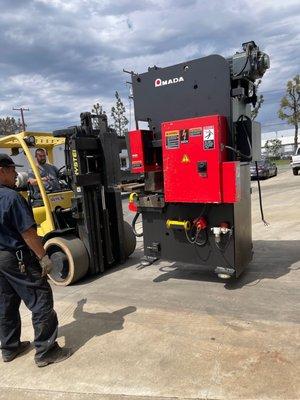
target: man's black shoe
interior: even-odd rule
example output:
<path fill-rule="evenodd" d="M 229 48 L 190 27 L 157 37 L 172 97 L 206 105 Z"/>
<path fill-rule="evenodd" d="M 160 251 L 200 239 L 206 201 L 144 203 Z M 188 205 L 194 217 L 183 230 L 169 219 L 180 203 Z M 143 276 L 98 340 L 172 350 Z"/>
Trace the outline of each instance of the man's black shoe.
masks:
<path fill-rule="evenodd" d="M 58 363 L 63 361 L 70 357 L 72 354 L 72 350 L 68 348 L 61 348 L 58 344 L 54 344 L 56 345 L 51 349 L 40 359 L 36 359 L 35 361 L 37 366 L 40 367 L 44 367 L 50 364 L 54 363 Z"/>
<path fill-rule="evenodd" d="M 14 351 L 9 354 L 5 355 L 2 352 L 2 358 L 4 362 L 10 362 L 16 358 L 19 355 L 24 352 L 28 349 L 30 345 L 30 341 L 22 341 L 24 342 L 20 342 L 19 347 Z"/>

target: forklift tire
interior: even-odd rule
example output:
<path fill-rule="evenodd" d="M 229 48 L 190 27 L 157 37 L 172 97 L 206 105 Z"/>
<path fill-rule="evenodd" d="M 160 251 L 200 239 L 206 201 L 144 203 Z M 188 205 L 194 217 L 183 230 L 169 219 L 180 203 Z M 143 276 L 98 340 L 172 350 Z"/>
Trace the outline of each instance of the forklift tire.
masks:
<path fill-rule="evenodd" d="M 133 253 L 136 247 L 136 238 L 134 234 L 131 226 L 128 222 L 124 221 L 124 247 L 125 255 L 126 259 Z"/>
<path fill-rule="evenodd" d="M 64 237 L 53 237 L 46 242 L 44 246 L 46 251 L 54 265 L 54 268 L 48 276 L 53 283 L 59 286 L 67 286 L 77 281 L 86 275 L 89 267 L 89 257 L 86 249 L 82 241 L 77 237 L 72 235 L 68 235 Z"/>
<path fill-rule="evenodd" d="M 297 168 L 293 168 L 293 175 L 298 175 L 298 169 Z"/>

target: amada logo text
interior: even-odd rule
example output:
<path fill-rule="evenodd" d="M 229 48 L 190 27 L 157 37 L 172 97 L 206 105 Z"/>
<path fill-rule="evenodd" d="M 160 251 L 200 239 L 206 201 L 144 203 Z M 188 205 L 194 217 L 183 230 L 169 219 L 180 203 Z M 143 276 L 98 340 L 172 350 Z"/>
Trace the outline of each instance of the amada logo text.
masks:
<path fill-rule="evenodd" d="M 174 84 L 182 82 L 184 82 L 184 78 L 182 77 L 177 77 L 169 79 L 162 80 L 164 79 L 157 78 L 155 81 L 155 87 L 158 87 L 167 85 Z"/>

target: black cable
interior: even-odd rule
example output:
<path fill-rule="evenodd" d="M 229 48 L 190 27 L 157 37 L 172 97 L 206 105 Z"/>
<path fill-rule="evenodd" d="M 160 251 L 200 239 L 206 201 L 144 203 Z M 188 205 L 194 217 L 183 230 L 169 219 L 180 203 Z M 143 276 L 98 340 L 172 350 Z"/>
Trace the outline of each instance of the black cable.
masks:
<path fill-rule="evenodd" d="M 192 237 L 190 238 L 188 233 L 187 230 L 188 229 L 184 229 L 186 237 L 186 238 L 190 244 L 195 244 L 195 236 L 194 238 Z M 194 226 L 193 226 L 191 230 L 192 230 Z"/>
<path fill-rule="evenodd" d="M 240 151 L 230 146 L 226 145 L 225 148 L 227 148 L 235 153 L 238 157 L 242 157 L 250 161 L 252 160 L 252 148 L 248 134 L 248 133 L 243 123 L 243 117 L 249 120 L 251 119 L 247 116 L 243 114 L 242 114 L 238 117 L 237 122 L 242 122 L 242 125 L 243 131 L 246 136 L 247 142 L 248 142 L 249 152 L 250 152 L 249 155 L 244 154 Z"/>
<path fill-rule="evenodd" d="M 207 256 L 205 257 L 206 258 L 202 257 L 203 250 L 201 250 L 196 246 L 194 246 L 194 248 L 196 251 L 196 253 L 199 258 L 202 262 L 207 262 L 211 254 L 212 250 L 212 248 L 210 243 L 208 240 L 208 246 L 209 244 Z"/>
<path fill-rule="evenodd" d="M 250 118 L 249 117 L 245 115 L 242 115 L 238 118 L 240 119 L 241 117 L 242 127 L 244 132 L 246 136 L 249 148 L 250 153 L 248 157 L 246 158 L 250 158 L 251 161 L 252 159 L 252 146 L 250 142 L 249 136 L 244 124 L 243 123 L 243 119 L 244 117 L 252 122 Z"/>
<path fill-rule="evenodd" d="M 260 208 L 262 220 L 267 227 L 269 224 L 264 218 L 264 217 L 261 192 L 260 182 L 258 170 L 258 165 L 256 160 L 255 162 L 257 179 L 259 196 Z M 248 133 L 244 125 L 242 123 L 243 130 L 246 135 L 247 140 L 250 151 L 250 155 L 248 156 L 247 156 L 243 154 L 239 151 L 229 146 L 225 147 L 229 148 L 237 154 L 247 159 L 251 160 L 252 158 L 252 147 L 249 138 Z M 242 121 L 244 117 L 245 118 L 249 120 L 251 120 L 247 115 L 241 114 L 237 120 L 237 122 Z"/>
<path fill-rule="evenodd" d="M 247 116 L 243 114 L 241 114 L 238 119 L 237 121 L 239 122 L 240 120 L 242 123 L 242 125 L 243 131 L 246 136 L 246 137 L 248 144 L 249 150 L 250 152 L 248 156 L 242 155 L 246 158 L 250 160 L 252 160 L 252 145 L 251 145 L 247 129 L 246 129 L 244 124 L 243 123 L 243 118 L 247 119 L 245 120 L 250 120 L 250 123 L 252 123 L 251 119 Z"/>
<path fill-rule="evenodd" d="M 262 201 L 261 191 L 259 175 L 258 170 L 258 163 L 259 162 L 255 161 L 256 172 L 258 185 L 259 199 L 261 215 L 262 221 L 263 221 L 265 226 L 268 226 L 269 224 L 264 218 L 263 208 Z"/>
<path fill-rule="evenodd" d="M 233 234 L 233 231 L 234 227 L 232 226 L 229 233 L 228 234 L 226 243 L 224 247 L 218 246 L 220 245 L 216 242 L 215 241 L 216 246 L 220 251 L 225 252 L 229 246 L 230 245 L 230 241 Z M 221 237 L 222 239 L 222 236 Z"/>
<path fill-rule="evenodd" d="M 216 247 L 219 251 L 220 254 L 224 260 L 227 265 L 231 268 L 235 270 L 235 269 L 228 260 L 225 256 L 224 251 L 223 253 L 217 245 Z"/>
<path fill-rule="evenodd" d="M 235 269 L 228 260 L 226 256 L 225 257 L 225 252 L 227 249 L 230 243 L 230 240 L 232 235 L 232 231 L 231 231 L 227 241 L 226 245 L 223 250 L 215 241 L 215 243 L 216 247 L 221 255 L 225 262 L 230 268 Z"/>
<path fill-rule="evenodd" d="M 137 212 L 133 219 L 132 223 L 132 227 L 134 235 L 137 237 L 141 237 L 143 236 L 143 232 L 141 233 L 137 233 L 135 227 L 136 222 L 140 214 L 140 212 Z"/>
<path fill-rule="evenodd" d="M 240 75 L 241 73 L 242 75 L 242 73 L 245 69 L 249 60 L 249 51 L 248 53 L 245 64 L 240 72 L 232 76 L 235 77 L 236 77 Z"/>
<path fill-rule="evenodd" d="M 229 146 L 226 145 L 225 148 L 227 148 L 231 150 L 232 151 L 237 154 L 237 156 L 245 158 L 249 160 L 250 162 L 252 158 L 252 155 L 248 156 L 250 155 L 246 155 L 242 153 L 238 150 L 234 149 L 233 147 Z"/>
<path fill-rule="evenodd" d="M 195 244 L 199 246 L 203 246 L 206 245 L 206 244 L 208 240 L 208 236 L 206 228 L 203 232 L 203 230 L 197 230 L 195 240 Z M 205 237 L 205 239 L 200 242 L 198 242 L 198 238 L 200 234 L 200 233 L 204 233 Z"/>
<path fill-rule="evenodd" d="M 185 234 L 187 239 L 190 244 L 195 244 L 195 243 L 197 239 L 197 231 L 196 234 L 193 238 L 192 234 L 191 237 L 189 235 L 186 229 L 185 230 Z M 207 204 L 204 204 L 203 208 L 199 216 L 197 217 L 200 218 L 201 218 L 206 210 Z M 193 223 L 191 230 L 191 233 L 192 231 L 195 226 Z"/>
<path fill-rule="evenodd" d="M 208 235 L 206 229 L 205 230 L 197 229 L 196 232 L 195 236 L 190 238 L 188 234 L 187 230 L 185 230 L 185 234 L 187 239 L 190 244 L 195 244 L 201 247 L 206 245 L 206 244 L 208 241 Z M 201 233 L 204 233 L 205 235 L 205 239 L 200 242 L 199 243 L 198 238 Z"/>

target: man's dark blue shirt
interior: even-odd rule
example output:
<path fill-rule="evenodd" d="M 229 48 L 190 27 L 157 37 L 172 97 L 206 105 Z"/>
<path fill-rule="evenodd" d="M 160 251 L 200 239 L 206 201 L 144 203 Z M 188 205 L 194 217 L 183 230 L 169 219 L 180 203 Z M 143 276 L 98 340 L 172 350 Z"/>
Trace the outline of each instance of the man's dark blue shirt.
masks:
<path fill-rule="evenodd" d="M 32 211 L 25 199 L 18 193 L 14 190 L 0 184 L 0 250 L 15 251 L 26 247 L 26 244 L 21 234 L 31 227 L 36 225 L 34 220 Z"/>

